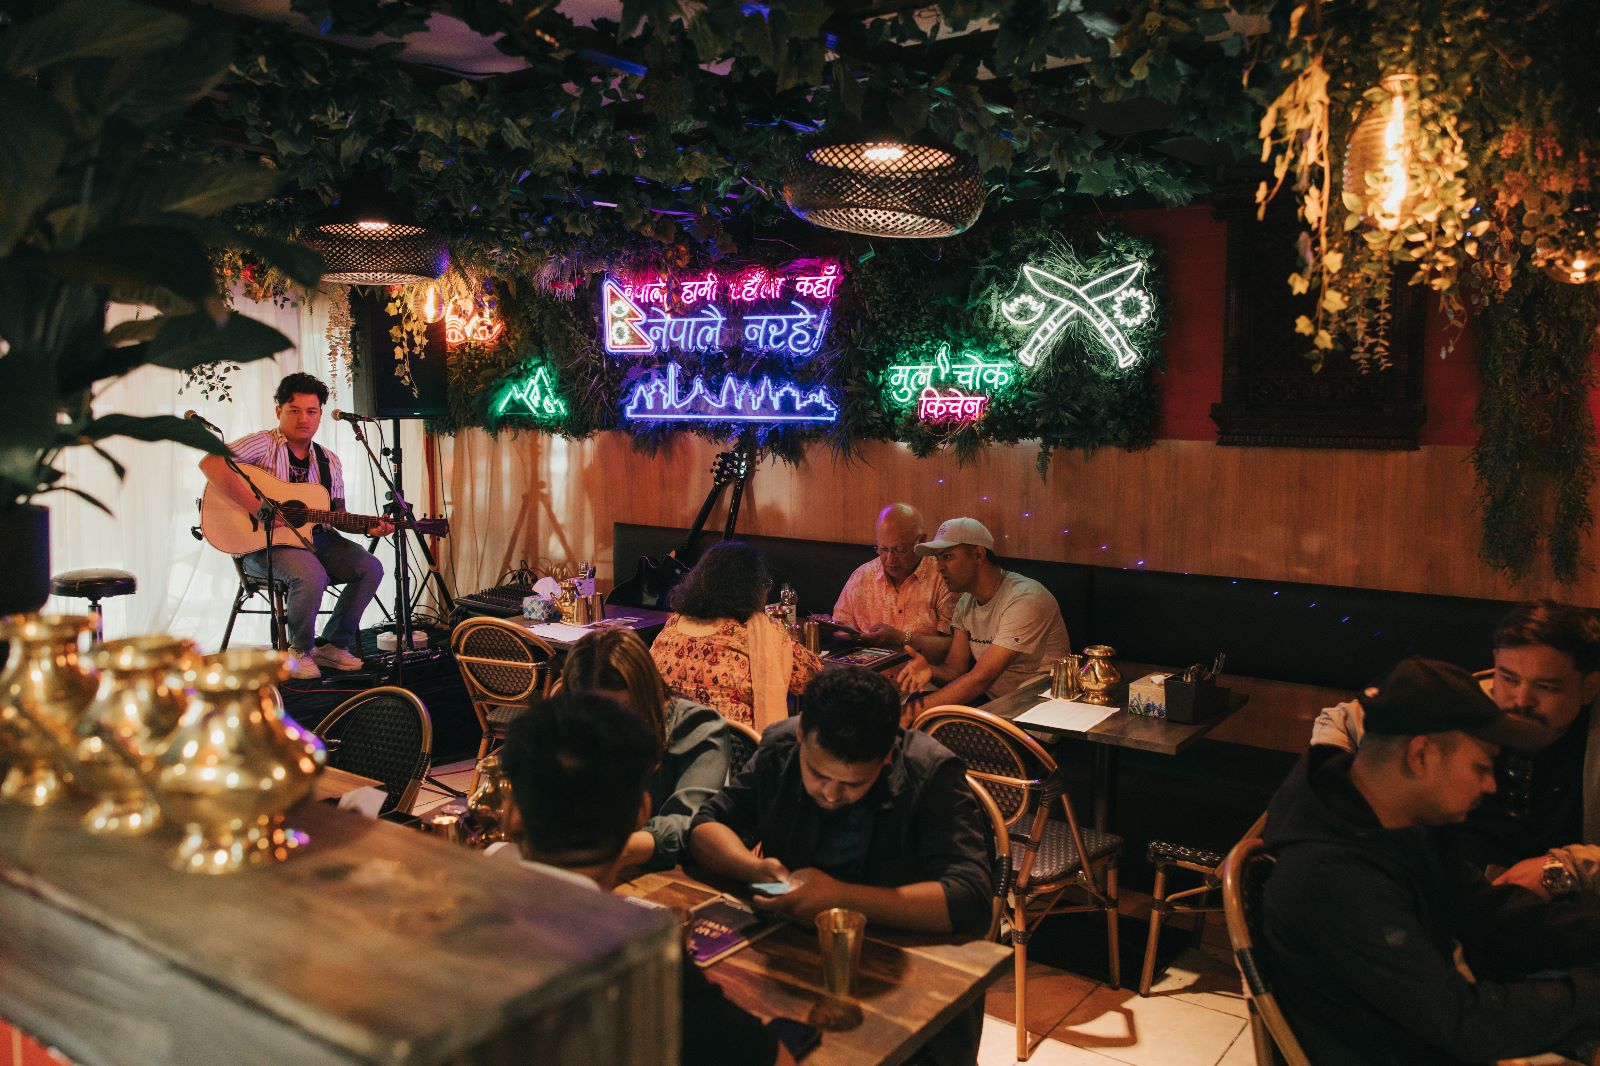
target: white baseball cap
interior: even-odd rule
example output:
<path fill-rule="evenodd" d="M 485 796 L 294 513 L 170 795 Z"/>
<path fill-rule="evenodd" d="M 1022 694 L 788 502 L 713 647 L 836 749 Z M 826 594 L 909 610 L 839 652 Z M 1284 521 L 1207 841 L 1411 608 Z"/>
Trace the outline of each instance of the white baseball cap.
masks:
<path fill-rule="evenodd" d="M 939 526 L 933 539 L 915 546 L 916 554 L 923 556 L 932 555 L 956 545 L 972 545 L 985 547 L 992 552 L 994 548 L 994 540 L 990 532 L 983 524 L 972 518 L 962 517 L 947 520 Z"/>

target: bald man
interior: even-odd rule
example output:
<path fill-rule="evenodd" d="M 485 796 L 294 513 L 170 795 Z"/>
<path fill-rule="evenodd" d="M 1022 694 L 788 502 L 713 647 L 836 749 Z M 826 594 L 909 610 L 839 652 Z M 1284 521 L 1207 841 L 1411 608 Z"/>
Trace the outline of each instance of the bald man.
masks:
<path fill-rule="evenodd" d="M 925 654 L 941 656 L 949 643 L 952 600 L 933 560 L 917 556 L 914 546 L 924 538 L 925 529 L 920 512 L 906 503 L 891 503 L 879 513 L 876 524 L 876 558 L 856 568 L 844 587 L 834 608 L 834 620 L 859 630 L 866 642 L 878 646 L 899 648 L 908 643 Z"/>

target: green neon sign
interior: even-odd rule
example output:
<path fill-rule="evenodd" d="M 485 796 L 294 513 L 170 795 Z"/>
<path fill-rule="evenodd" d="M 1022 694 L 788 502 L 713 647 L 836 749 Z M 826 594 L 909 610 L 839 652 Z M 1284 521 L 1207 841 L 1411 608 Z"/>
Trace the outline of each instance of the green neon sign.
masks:
<path fill-rule="evenodd" d="M 1019 374 L 1017 364 L 1008 357 L 988 357 L 975 350 L 963 349 L 953 355 L 949 344 L 941 344 L 931 359 L 916 359 L 892 364 L 886 368 L 883 380 L 884 399 L 890 407 L 903 412 L 916 409 L 919 420 L 926 422 L 975 422 L 986 413 L 990 401 L 1008 393 Z"/>
<path fill-rule="evenodd" d="M 537 361 L 528 364 L 528 371 L 506 382 L 501 388 L 499 395 L 490 407 L 491 416 L 496 419 L 515 418 L 542 424 L 555 424 L 567 419 L 568 408 L 555 387 L 554 374 L 548 364 Z"/>

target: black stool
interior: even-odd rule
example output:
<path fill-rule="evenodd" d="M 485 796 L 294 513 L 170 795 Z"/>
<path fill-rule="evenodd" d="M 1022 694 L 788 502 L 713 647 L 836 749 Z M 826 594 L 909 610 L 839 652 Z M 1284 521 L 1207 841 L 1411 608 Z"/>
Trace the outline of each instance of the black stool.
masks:
<path fill-rule="evenodd" d="M 103 599 L 132 594 L 138 589 L 135 576 L 127 571 L 105 568 L 90 568 L 64 572 L 53 576 L 51 582 L 51 593 L 58 596 L 88 599 L 90 612 L 95 618 L 95 643 L 103 642 L 103 617 L 99 605 Z"/>

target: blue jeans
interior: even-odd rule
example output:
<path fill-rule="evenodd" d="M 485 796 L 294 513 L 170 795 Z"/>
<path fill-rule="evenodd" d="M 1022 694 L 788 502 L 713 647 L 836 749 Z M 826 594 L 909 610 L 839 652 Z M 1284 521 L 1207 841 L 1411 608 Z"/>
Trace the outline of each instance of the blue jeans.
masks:
<path fill-rule="evenodd" d="M 310 652 L 317 612 L 328 584 L 344 583 L 335 608 L 324 625 L 320 642 L 350 650 L 361 618 L 374 596 L 384 573 L 381 562 L 357 543 L 332 530 L 317 527 L 312 537 L 315 553 L 299 546 L 283 547 L 275 543 L 271 551 L 274 578 L 287 583 L 286 620 L 290 643 L 296 651 Z M 247 574 L 264 578 L 267 573 L 267 549 L 244 556 L 240 561 Z M 283 538 L 294 542 L 293 535 L 284 530 Z"/>

